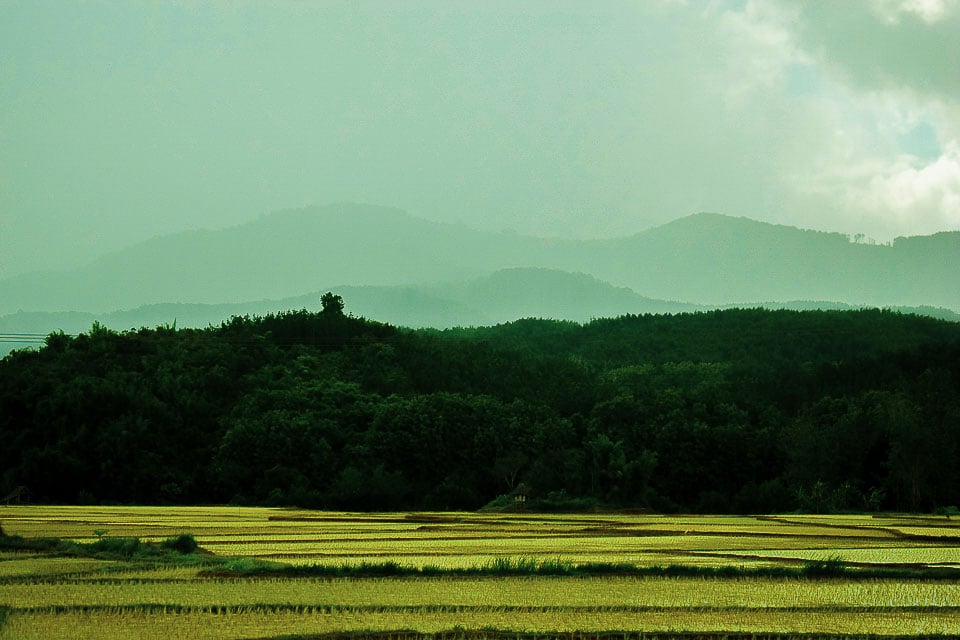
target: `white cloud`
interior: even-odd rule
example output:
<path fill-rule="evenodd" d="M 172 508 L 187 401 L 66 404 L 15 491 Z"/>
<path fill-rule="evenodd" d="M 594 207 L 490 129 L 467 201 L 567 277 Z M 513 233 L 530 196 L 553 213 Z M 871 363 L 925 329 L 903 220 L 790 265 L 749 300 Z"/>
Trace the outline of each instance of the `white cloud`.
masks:
<path fill-rule="evenodd" d="M 956 0 L 872 0 L 871 9 L 888 24 L 898 24 L 903 15 L 911 15 L 919 18 L 927 24 L 934 24 L 950 16 L 960 5 L 960 1 Z"/>
<path fill-rule="evenodd" d="M 934 21 L 939 30 L 956 19 L 960 0 L 932 1 L 888 1 L 845 13 L 846 3 L 809 5 L 780 2 L 749 2 L 740 10 L 713 10 L 724 70 L 710 81 L 719 94 L 727 111 L 749 126 L 739 128 L 739 149 L 763 154 L 765 163 L 754 177 L 756 185 L 740 184 L 758 192 L 762 183 L 775 183 L 780 196 L 770 200 L 766 218 L 799 226 L 866 234 L 881 240 L 960 227 L 960 101 L 943 88 L 950 83 L 915 84 L 899 82 L 868 84 L 850 74 L 848 65 L 838 64 L 833 56 L 884 42 L 874 29 L 900 31 L 899 20 L 922 30 Z M 831 29 L 824 7 L 848 21 L 841 22 L 849 47 L 843 50 L 821 47 L 819 39 L 806 37 L 804 29 Z M 918 126 L 926 127 L 935 142 L 929 147 L 935 155 L 913 154 L 904 142 Z M 850 20 L 857 16 L 876 26 L 861 41 Z M 797 71 L 808 75 L 790 78 Z M 889 18 L 889 28 L 880 25 Z"/>
<path fill-rule="evenodd" d="M 434 0 L 387 11 L 345 3 L 311 4 L 296 16 L 265 3 L 221 12 L 195 35 L 203 50 L 223 49 L 227 55 L 207 57 L 200 74 L 182 74 L 182 26 L 198 23 L 190 13 L 171 8 L 170 22 L 153 24 L 139 3 L 111 5 L 84 17 L 64 43 L 57 29 L 61 9 L 23 3 L 19 22 L 39 29 L 31 42 L 0 38 L 0 84 L 19 100 L 0 102 L 0 254 L 38 269 L 73 252 L 76 237 L 95 228 L 115 233 L 115 244 L 186 226 L 210 226 L 298 203 L 355 200 L 397 205 L 423 217 L 464 220 L 475 226 L 566 236 L 621 235 L 703 209 L 884 239 L 959 227 L 957 202 L 960 132 L 960 0 L 649 0 L 595 4 L 546 0 L 456 3 Z M 78 57 L 68 80 L 47 77 L 45 72 L 87 43 L 98 43 L 91 56 Z M 912 157 L 909 136 L 919 127 L 933 141 Z M 17 25 L 12 7 L 0 2 L 0 25 Z M 143 93 L 143 69 L 150 69 L 151 92 Z M 34 230 L 42 226 L 59 234 L 55 242 Z M 209 180 L 199 181 L 206 166 L 218 167 Z M 105 150 L 92 163 L 90 148 Z M 318 27 L 335 38 L 315 38 Z M 159 104 L 165 118 L 150 117 Z"/>
<path fill-rule="evenodd" d="M 918 164 L 912 157 L 902 156 L 874 173 L 865 184 L 851 183 L 847 190 L 847 198 L 852 204 L 879 211 L 888 211 L 901 225 L 936 230 L 945 226 L 955 228 L 960 227 L 960 145 L 951 141 L 940 157 L 927 164 Z"/>
<path fill-rule="evenodd" d="M 840 162 L 841 153 L 818 174 L 806 176 L 797 181 L 798 191 L 805 190 L 828 211 L 844 219 L 836 221 L 840 230 L 850 232 L 864 232 L 879 239 L 888 239 L 900 235 L 913 235 L 960 228 L 960 144 L 951 140 L 938 158 L 925 162 L 911 155 L 868 155 L 864 149 L 846 150 L 847 162 Z"/>
<path fill-rule="evenodd" d="M 786 70 L 792 64 L 810 64 L 811 59 L 798 45 L 792 25 L 798 18 L 799 12 L 793 7 L 775 3 L 749 0 L 741 11 L 723 10 L 717 18 L 717 31 L 724 48 L 723 59 L 726 63 L 722 73 L 716 77 L 716 81 L 723 84 L 722 91 L 728 108 L 742 107 L 758 93 L 769 91 L 778 92 L 784 79 Z"/>

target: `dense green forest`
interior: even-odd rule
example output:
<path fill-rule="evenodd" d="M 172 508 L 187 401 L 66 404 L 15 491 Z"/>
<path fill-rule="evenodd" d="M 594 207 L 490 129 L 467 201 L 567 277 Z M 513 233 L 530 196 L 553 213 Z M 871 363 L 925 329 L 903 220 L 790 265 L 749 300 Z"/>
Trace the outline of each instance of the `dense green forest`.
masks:
<path fill-rule="evenodd" d="M 0 493 L 23 485 L 34 501 L 77 503 L 243 503 L 346 509 L 475 509 L 488 504 L 512 506 L 517 492 L 527 496 L 525 508 L 644 508 L 662 511 L 737 512 L 879 510 L 928 511 L 960 504 L 960 324 L 883 311 L 802 312 L 743 309 L 674 315 L 629 316 L 578 323 L 528 319 L 493 327 L 445 330 L 408 330 L 344 314 L 338 298 L 328 297 L 321 312 L 294 311 L 261 317 L 236 317 L 209 329 L 154 328 L 117 333 L 97 325 L 79 337 L 51 333 L 40 350 L 14 352 L 0 362 Z"/>

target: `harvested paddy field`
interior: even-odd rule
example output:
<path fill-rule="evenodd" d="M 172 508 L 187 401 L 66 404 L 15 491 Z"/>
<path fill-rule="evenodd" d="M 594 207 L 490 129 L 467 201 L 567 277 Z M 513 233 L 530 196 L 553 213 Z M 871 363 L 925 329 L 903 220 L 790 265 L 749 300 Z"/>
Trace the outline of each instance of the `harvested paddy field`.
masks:
<path fill-rule="evenodd" d="M 172 559 L 90 553 L 85 557 L 49 550 L 0 550 L 0 638 L 265 638 L 353 632 L 374 636 L 479 632 L 469 637 L 495 636 L 500 632 L 597 637 L 614 632 L 661 638 L 726 633 L 833 636 L 880 635 L 956 637 L 960 632 L 960 523 L 943 518 L 844 516 L 725 517 L 604 514 L 565 515 L 454 513 L 357 514 L 232 507 L 162 508 L 0 506 L 0 521 L 7 536 L 72 540 L 84 549 L 111 539 L 163 540 L 190 532 L 203 551 Z"/>

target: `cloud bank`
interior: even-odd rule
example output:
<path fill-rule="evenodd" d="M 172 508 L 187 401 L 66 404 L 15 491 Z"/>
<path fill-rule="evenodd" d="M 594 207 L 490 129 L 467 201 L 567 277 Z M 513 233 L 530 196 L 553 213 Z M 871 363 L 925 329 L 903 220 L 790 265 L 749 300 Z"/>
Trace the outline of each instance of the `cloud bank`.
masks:
<path fill-rule="evenodd" d="M 812 228 L 864 234 L 879 239 L 960 228 L 960 72 L 960 0 L 873 0 L 866 2 L 715 0 L 587 3 L 573 2 L 352 2 L 332 1 L 299 3 L 7 3 L 0 6 L 0 275 L 76 264 L 107 250 L 161 233 L 235 224 L 279 208 L 354 200 L 400 207 L 416 215 L 478 227 L 553 236 L 600 237 L 628 234 L 702 209 Z"/>

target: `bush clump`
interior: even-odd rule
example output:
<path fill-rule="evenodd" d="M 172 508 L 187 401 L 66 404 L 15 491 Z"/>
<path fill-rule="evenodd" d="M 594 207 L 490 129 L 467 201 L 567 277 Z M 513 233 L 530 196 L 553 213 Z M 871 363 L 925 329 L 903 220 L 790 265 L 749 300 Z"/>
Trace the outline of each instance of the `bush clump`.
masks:
<path fill-rule="evenodd" d="M 141 552 L 141 540 L 136 537 L 104 537 L 88 545 L 88 548 L 95 553 L 125 558 L 131 558 Z"/>
<path fill-rule="evenodd" d="M 198 545 L 193 535 L 188 533 L 184 533 L 172 538 L 166 539 L 161 543 L 161 547 L 166 550 L 171 550 L 185 555 L 194 553 L 198 550 Z"/>
<path fill-rule="evenodd" d="M 840 556 L 833 556 L 823 560 L 817 560 L 805 563 L 801 570 L 801 575 L 805 577 L 825 578 L 828 577 L 842 577 L 848 575 L 849 571 Z"/>

